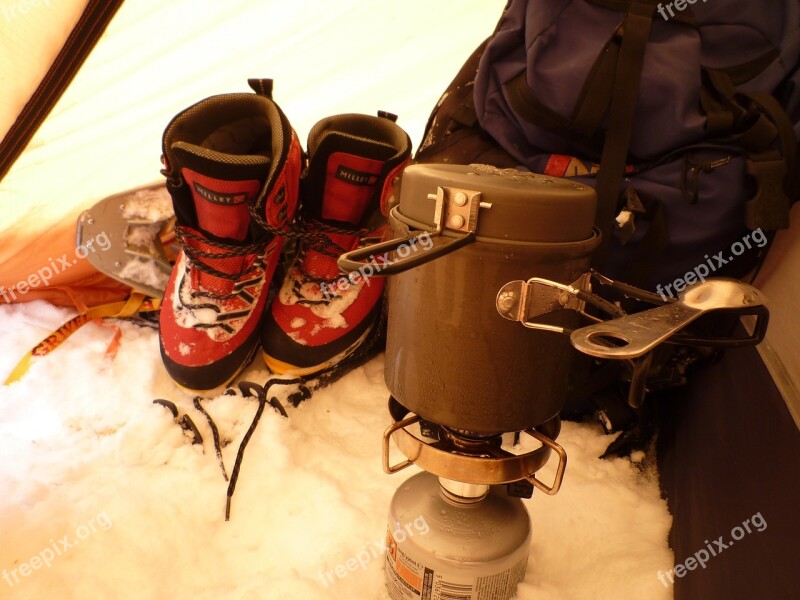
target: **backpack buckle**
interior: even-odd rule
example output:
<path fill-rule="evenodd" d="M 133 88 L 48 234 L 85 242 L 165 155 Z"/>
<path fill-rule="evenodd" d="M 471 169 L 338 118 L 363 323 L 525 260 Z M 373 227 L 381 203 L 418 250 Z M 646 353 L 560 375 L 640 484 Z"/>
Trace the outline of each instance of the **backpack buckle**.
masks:
<path fill-rule="evenodd" d="M 776 150 L 747 156 L 747 173 L 756 180 L 756 194 L 745 205 L 745 222 L 747 227 L 752 230 L 762 229 L 768 231 L 787 228 L 789 224 L 789 213 L 790 201 L 784 190 L 784 183 L 787 173 L 787 165 Z"/>

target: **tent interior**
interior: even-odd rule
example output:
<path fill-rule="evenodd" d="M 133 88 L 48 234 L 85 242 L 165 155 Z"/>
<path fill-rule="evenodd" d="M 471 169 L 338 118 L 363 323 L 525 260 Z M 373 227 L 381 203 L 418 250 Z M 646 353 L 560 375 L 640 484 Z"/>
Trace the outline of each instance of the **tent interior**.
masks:
<path fill-rule="evenodd" d="M 114 358 L 104 356 L 112 334 L 104 325 L 88 324 L 55 351 L 35 362 L 22 380 L 0 389 L 0 485 L 1 597 L 228 598 L 385 598 L 382 547 L 390 498 L 407 474 L 388 476 L 381 471 L 381 433 L 390 423 L 381 355 L 290 411 L 288 419 L 266 414 L 248 449 L 230 523 L 223 520 L 225 487 L 210 442 L 193 446 L 153 398 L 172 398 L 184 413 L 192 410 L 193 395 L 174 384 L 162 369 L 155 330 L 119 321 L 122 343 Z M 274 97 L 303 141 L 319 118 L 342 113 L 394 112 L 417 148 L 432 108 L 470 53 L 493 31 L 505 0 L 407 0 L 403 2 L 235 0 L 229 2 L 132 0 L 124 1 L 73 80 L 0 183 L 0 289 L 7 290 L 74 245 L 78 214 L 112 194 L 160 180 L 161 135 L 173 114 L 213 94 L 248 91 L 247 78 L 268 77 L 275 81 Z M 800 447 L 800 303 L 800 210 L 795 205 L 789 229 L 779 232 L 755 284 L 767 296 L 771 325 L 760 347 L 731 350 L 663 411 L 658 441 L 649 452 L 610 461 L 597 458 L 610 441 L 596 423 L 565 423 L 559 440 L 570 456 L 562 492 L 551 498 L 538 493 L 525 502 L 533 521 L 531 556 L 516 598 L 800 598 L 800 578 L 792 566 L 800 536 L 800 469 L 796 468 Z M 0 0 L 1 138 L 9 132 L 91 2 L 76 0 Z M 91 288 L 97 301 L 120 297 L 122 288 L 98 277 L 86 260 L 72 264 L 61 285 L 32 290 L 13 303 L 0 302 L 0 374 L 5 378 L 26 351 L 77 312 L 72 297 Z M 769 524 L 699 568 L 665 583 L 659 576 L 756 513 Z M 230 465 L 254 411 L 252 404 L 229 395 L 207 404 L 232 440 L 223 457 Z M 262 382 L 268 375 L 263 364 L 253 364 L 243 377 Z M 553 477 L 553 464 L 541 476 Z"/>

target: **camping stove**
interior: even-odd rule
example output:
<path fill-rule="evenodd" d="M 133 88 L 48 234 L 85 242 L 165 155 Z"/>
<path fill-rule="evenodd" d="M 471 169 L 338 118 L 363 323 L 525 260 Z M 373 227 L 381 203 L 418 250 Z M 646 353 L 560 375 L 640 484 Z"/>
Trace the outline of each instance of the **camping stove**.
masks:
<path fill-rule="evenodd" d="M 344 273 L 387 277 L 387 324 L 385 375 L 394 422 L 383 436 L 383 469 L 392 474 L 414 464 L 424 470 L 401 484 L 391 503 L 386 572 L 388 586 L 393 600 L 507 600 L 524 575 L 531 535 L 530 520 L 521 499 L 537 488 L 550 496 L 559 490 L 566 465 L 566 453 L 555 441 L 560 431 L 559 414 L 568 399 L 579 392 L 594 359 L 620 360 L 629 376 L 629 405 L 641 405 L 655 347 L 669 338 L 686 345 L 736 346 L 758 343 L 765 332 L 767 312 L 757 290 L 740 282 L 720 280 L 699 283 L 674 302 L 608 278 L 591 269 L 591 257 L 601 241 L 595 226 L 596 198 L 593 188 L 565 179 L 485 165 L 417 164 L 406 168 L 399 182 L 399 199 L 387 198 L 390 239 L 344 253 L 337 262 Z M 750 338 L 720 340 L 681 334 L 684 327 L 708 311 L 721 309 L 756 316 L 761 324 Z M 592 291 L 593 280 L 619 297 L 631 298 L 656 307 L 632 314 Z M 555 479 L 549 486 L 535 476 L 554 452 L 558 457 Z M 407 459 L 392 466 L 388 457 L 392 438 Z"/>
<path fill-rule="evenodd" d="M 394 422 L 383 435 L 383 467 L 391 475 L 413 464 L 425 470 L 405 481 L 397 490 L 390 505 L 386 561 L 386 577 L 390 595 L 395 600 L 418 598 L 434 600 L 457 598 L 476 600 L 506 600 L 513 595 L 526 570 L 531 537 L 530 517 L 521 499 L 531 497 L 534 487 L 549 495 L 557 494 L 563 477 L 567 458 L 564 449 L 555 442 L 560 430 L 560 419 L 556 416 L 539 426 L 519 432 L 485 433 L 457 429 L 437 424 L 410 413 L 393 396 L 388 403 Z M 559 457 L 554 482 L 548 486 L 534 475 L 547 463 L 553 451 Z M 390 443 L 392 439 L 407 459 L 396 464 L 390 463 Z M 410 530 L 407 524 L 425 523 L 425 530 Z"/>
<path fill-rule="evenodd" d="M 344 253 L 337 262 L 344 272 L 388 276 L 385 380 L 392 396 L 390 410 L 395 422 L 383 435 L 384 470 L 392 474 L 414 464 L 425 470 L 402 483 L 391 503 L 386 575 L 393 600 L 426 599 L 507 600 L 525 573 L 531 534 L 530 520 L 521 499 L 537 488 L 548 495 L 558 492 L 566 464 L 566 453 L 555 441 L 560 429 L 558 414 L 590 366 L 564 336 L 552 334 L 552 329 L 576 329 L 583 321 L 559 287 L 537 296 L 536 306 L 550 330 L 531 331 L 497 312 L 497 293 L 511 281 L 523 281 L 532 276 L 579 287 L 601 238 L 594 226 L 596 199 L 593 188 L 563 179 L 485 165 L 417 164 L 406 167 L 399 182 L 399 200 L 387 199 L 390 239 Z M 555 451 L 559 459 L 553 484 L 545 484 L 535 476 Z M 389 450 L 392 438 L 407 460 L 390 465 Z M 409 523 L 428 525 L 422 531 L 405 527 Z"/>

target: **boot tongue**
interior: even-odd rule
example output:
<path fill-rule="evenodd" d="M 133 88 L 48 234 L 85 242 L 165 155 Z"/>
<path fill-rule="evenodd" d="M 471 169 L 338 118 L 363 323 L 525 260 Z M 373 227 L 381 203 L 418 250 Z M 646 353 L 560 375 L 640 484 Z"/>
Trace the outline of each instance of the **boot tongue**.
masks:
<path fill-rule="evenodd" d="M 315 217 L 359 227 L 379 204 L 375 199 L 379 197 L 380 192 L 379 188 L 383 180 L 383 170 L 387 157 L 387 146 L 364 139 L 355 139 L 337 132 L 330 132 L 325 135 L 315 152 L 306 182 L 308 193 L 303 196 L 309 200 L 309 209 Z"/>
<path fill-rule="evenodd" d="M 172 145 L 173 168 L 179 169 L 190 189 L 198 228 L 211 236 L 239 241 L 244 241 L 250 230 L 249 203 L 256 198 L 266 179 L 269 168 L 269 158 L 258 155 L 231 155 L 183 142 L 178 142 Z"/>

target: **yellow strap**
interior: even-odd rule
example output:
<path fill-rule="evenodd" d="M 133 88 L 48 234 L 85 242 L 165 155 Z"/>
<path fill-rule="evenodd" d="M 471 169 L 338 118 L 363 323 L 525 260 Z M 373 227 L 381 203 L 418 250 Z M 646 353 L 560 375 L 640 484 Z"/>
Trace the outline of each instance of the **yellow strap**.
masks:
<path fill-rule="evenodd" d="M 65 323 L 39 343 L 18 362 L 5 381 L 3 386 L 19 381 L 29 369 L 35 356 L 45 356 L 54 350 L 83 325 L 94 319 L 131 317 L 138 312 L 145 312 L 157 310 L 161 304 L 161 299 L 148 299 L 145 295 L 134 291 L 126 301 L 115 302 L 90 308 Z"/>

